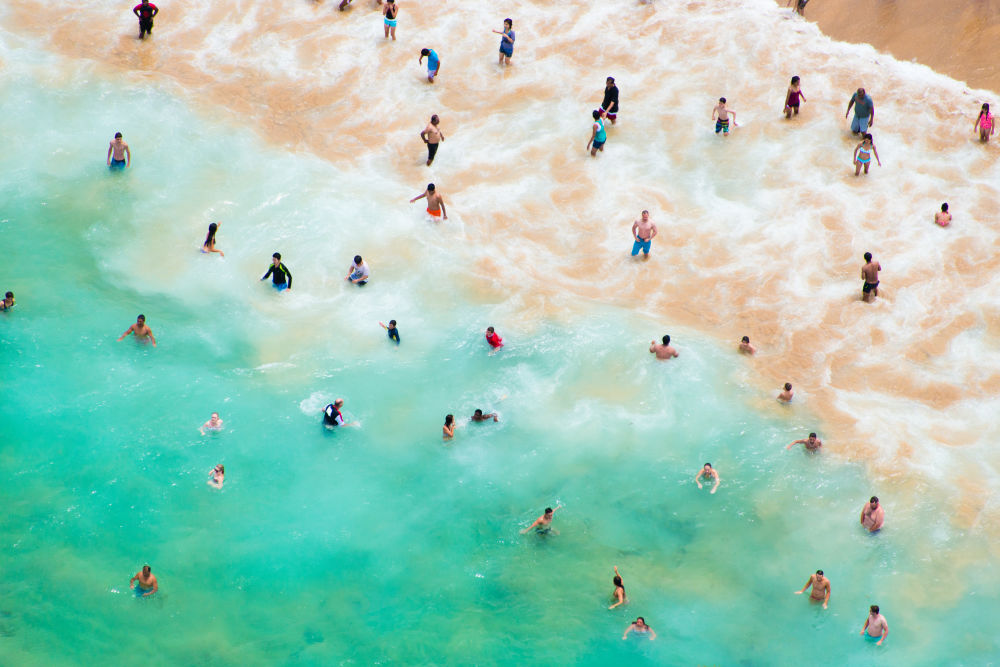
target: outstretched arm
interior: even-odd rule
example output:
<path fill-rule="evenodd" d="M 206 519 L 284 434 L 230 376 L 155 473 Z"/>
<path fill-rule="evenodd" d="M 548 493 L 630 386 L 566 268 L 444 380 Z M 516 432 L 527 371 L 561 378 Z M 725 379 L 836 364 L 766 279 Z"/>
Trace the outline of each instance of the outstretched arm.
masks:
<path fill-rule="evenodd" d="M 812 578 L 813 577 L 810 577 L 805 586 L 800 590 L 795 592 L 795 594 L 799 595 L 804 593 L 812 584 L 813 583 Z"/>
<path fill-rule="evenodd" d="M 542 518 L 538 518 L 540 519 L 537 519 L 530 525 L 526 528 L 520 531 L 521 534 L 524 534 L 528 532 L 535 527 L 540 524 Z"/>
<path fill-rule="evenodd" d="M 418 200 L 427 197 L 427 192 L 425 191 L 424 193 L 418 196 L 411 199 L 409 203 L 413 203 Z"/>
<path fill-rule="evenodd" d="M 720 484 L 721 480 L 721 479 L 717 472 L 716 472 L 714 476 L 715 481 L 713 487 L 709 493 L 714 494 L 717 490 Z"/>
<path fill-rule="evenodd" d="M 804 440 L 800 439 L 790 443 L 790 444 L 786 446 L 786 450 L 791 449 L 794 445 L 798 444 L 803 443 L 806 441 Z"/>
<path fill-rule="evenodd" d="M 127 336 L 134 332 L 135 327 L 136 326 L 132 325 L 116 340 L 120 341 L 122 340 Z"/>

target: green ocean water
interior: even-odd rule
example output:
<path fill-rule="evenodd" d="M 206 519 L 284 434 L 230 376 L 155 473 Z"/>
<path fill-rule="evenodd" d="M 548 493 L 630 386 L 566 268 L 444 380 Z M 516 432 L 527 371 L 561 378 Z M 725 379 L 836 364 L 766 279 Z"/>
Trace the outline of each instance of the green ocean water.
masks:
<path fill-rule="evenodd" d="M 0 318 L 0 480 L 4 517 L 0 527 L 0 664 L 142 664 L 594 664 L 743 665 L 992 664 L 1000 647 L 984 621 L 997 610 L 998 570 L 989 559 L 989 536 L 957 532 L 939 510 L 942 490 L 926 487 L 894 497 L 892 481 L 870 479 L 863 466 L 783 448 L 790 441 L 818 429 L 831 449 L 837 442 L 803 407 L 761 409 L 760 390 L 732 346 L 609 303 L 554 304 L 552 318 L 525 322 L 502 297 L 470 287 L 478 251 L 453 248 L 447 226 L 432 230 L 399 207 L 390 180 L 266 146 L 232 116 L 188 108 L 180 90 L 61 64 L 22 50 L 0 80 L 4 114 L 0 137 L 8 147 L 31 139 L 32 155 L 3 154 L 0 290 L 14 290 L 20 305 Z M 133 147 L 134 170 L 112 175 L 102 166 L 106 143 L 118 128 Z M 259 280 L 274 250 L 281 250 L 296 279 L 293 291 L 279 296 Z M 833 595 L 827 612 L 792 594 L 819 567 L 833 580 Z M 856 525 L 860 507 L 875 492 L 889 512 L 886 531 L 869 537 Z M 461 424 L 454 442 L 441 443 L 443 415 L 469 416 L 476 407 L 500 411 L 499 424 Z M 857 637 L 871 603 L 880 603 L 892 630 L 883 648 Z M 329 434 L 321 428 L 319 410 L 338 395 L 360 427 Z M 348 289 L 339 277 L 355 251 L 372 260 L 374 281 L 362 290 Z M 162 590 L 151 600 L 135 601 L 126 582 L 145 562 L 151 565 Z M 115 338 L 143 311 L 160 342 L 156 349 Z M 545 506 L 558 504 L 556 537 L 518 534 Z M 669 331 L 683 354 L 667 364 L 651 361 L 645 342 Z M 716 496 L 697 489 L 691 478 L 704 461 L 712 461 L 724 479 Z M 197 253 L 210 220 L 222 220 L 223 259 Z M 659 635 L 656 641 L 620 640 L 624 628 L 641 614 Z M 630 603 L 609 612 L 613 564 L 623 572 Z M 496 324 L 508 346 L 491 357 L 481 336 L 485 325 Z M 216 410 L 227 422 L 223 434 L 202 437 L 196 429 Z M 399 319 L 403 345 L 391 346 L 376 322 Z M 219 493 L 205 484 L 209 469 L 226 464 L 226 487 Z"/>

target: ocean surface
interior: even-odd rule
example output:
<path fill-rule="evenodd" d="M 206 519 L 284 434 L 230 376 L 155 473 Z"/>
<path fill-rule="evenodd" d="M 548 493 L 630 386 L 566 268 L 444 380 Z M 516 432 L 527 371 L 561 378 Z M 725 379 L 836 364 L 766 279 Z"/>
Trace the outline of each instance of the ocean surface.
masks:
<path fill-rule="evenodd" d="M 385 44 L 378 14 L 365 1 L 340 14 L 333 3 L 162 5 L 152 40 L 139 43 L 128 12 L 85 0 L 43 29 L 32 0 L 15 0 L 0 12 L 0 248 L 0 291 L 14 290 L 19 306 L 0 316 L 0 665 L 654 664 L 661 665 L 987 665 L 1000 663 L 1000 640 L 987 624 L 1000 606 L 997 394 L 1000 389 L 997 144 L 980 145 L 970 130 L 975 107 L 995 96 L 864 46 L 833 42 L 767 1 L 475 5 L 401 3 L 399 41 Z M 876 143 L 884 166 L 855 179 L 844 107 L 859 83 L 877 98 Z M 583 150 L 607 74 L 622 89 L 622 115 L 596 160 Z M 660 229 L 649 262 L 631 261 L 629 226 L 645 207 Z M 868 249 L 882 262 L 884 289 L 875 305 L 859 303 L 861 254 Z M 892 632 L 881 648 L 859 638 L 869 604 L 879 604 Z M 833 582 L 828 611 L 794 594 L 818 568 Z M 441 115 L 445 140 L 430 170 L 418 135 L 432 112 Z M 519 36 L 511 69 L 497 68 L 495 34 L 509 15 Z M 715 136 L 709 115 L 720 95 L 727 95 L 740 125 L 728 139 Z M 431 222 L 414 196 L 435 181 L 448 203 L 449 221 Z M 785 86 L 793 73 L 803 77 L 804 113 L 789 123 L 780 118 Z M 870 536 L 857 525 L 861 507 L 874 493 L 886 507 L 886 528 Z M 260 279 L 277 250 L 293 275 L 293 290 L 279 294 Z M 116 130 L 132 149 L 132 168 L 110 174 L 103 159 Z M 136 601 L 127 580 L 147 562 L 160 582 L 156 597 Z M 356 427 L 324 431 L 320 410 L 338 396 Z M 143 312 L 159 346 L 115 339 Z M 440 51 L 443 70 L 432 88 L 416 61 L 424 45 Z M 369 261 L 373 280 L 361 289 L 342 280 L 355 253 Z M 554 535 L 519 534 L 548 506 L 557 507 Z M 723 478 L 714 496 L 692 480 L 707 460 Z M 669 333 L 681 356 L 659 363 L 646 350 Z M 784 446 L 811 430 L 825 441 L 818 456 Z M 638 615 L 657 631 L 656 641 L 620 637 Z M 610 611 L 614 565 L 623 575 L 629 603 Z M 225 258 L 198 252 L 213 220 Z M 931 223 L 941 201 L 949 201 L 956 220 L 948 230 Z M 216 410 L 226 422 L 223 432 L 202 436 L 197 429 Z M 507 344 L 491 356 L 482 332 L 492 324 Z M 440 426 L 449 412 L 459 418 L 456 439 L 443 443 Z M 397 319 L 403 344 L 392 345 L 377 323 Z M 499 412 L 499 423 L 468 423 L 475 408 Z M 223 490 L 205 484 L 215 464 L 227 466 Z M 760 348 L 752 359 L 734 349 L 744 333 Z M 785 380 L 796 386 L 791 406 L 773 400 Z"/>

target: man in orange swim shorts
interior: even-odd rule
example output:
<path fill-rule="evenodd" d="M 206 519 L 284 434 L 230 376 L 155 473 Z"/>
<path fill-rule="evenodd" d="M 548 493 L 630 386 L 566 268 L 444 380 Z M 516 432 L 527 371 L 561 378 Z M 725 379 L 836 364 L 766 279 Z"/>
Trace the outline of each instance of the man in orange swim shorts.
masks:
<path fill-rule="evenodd" d="M 426 192 L 410 200 L 411 203 L 426 197 L 427 201 L 427 213 L 436 218 L 442 218 L 447 221 L 447 216 L 445 204 L 442 196 L 436 190 L 435 185 L 432 183 L 427 186 Z"/>

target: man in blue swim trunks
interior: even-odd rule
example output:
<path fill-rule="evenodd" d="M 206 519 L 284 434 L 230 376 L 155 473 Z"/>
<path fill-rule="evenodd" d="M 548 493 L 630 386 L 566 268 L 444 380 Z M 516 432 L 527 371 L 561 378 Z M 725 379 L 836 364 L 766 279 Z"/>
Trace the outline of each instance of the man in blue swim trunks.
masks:
<path fill-rule="evenodd" d="M 130 166 L 130 150 L 128 144 L 123 140 L 121 132 L 116 132 L 113 141 L 109 143 L 109 147 L 107 155 L 107 164 L 110 169 L 115 170 L 124 169 Z"/>
<path fill-rule="evenodd" d="M 632 227 L 632 231 L 634 242 L 631 254 L 634 258 L 642 249 L 644 261 L 648 259 L 652 240 L 658 232 L 656 225 L 650 219 L 648 210 L 643 210 L 641 214 L 641 219 L 635 220 Z"/>
<path fill-rule="evenodd" d="M 867 95 L 864 88 L 859 88 L 850 100 L 844 117 L 847 118 L 853 106 L 854 110 L 854 117 L 851 124 L 852 133 L 856 135 L 866 133 L 870 127 L 874 125 L 874 103 L 871 97 Z"/>
<path fill-rule="evenodd" d="M 158 591 L 158 583 L 155 575 L 152 575 L 150 566 L 144 565 L 141 571 L 137 573 L 130 579 L 129 585 L 132 589 L 135 582 L 134 590 L 136 597 L 141 597 L 143 598 L 151 596 Z"/>
<path fill-rule="evenodd" d="M 435 78 L 439 72 L 440 66 L 440 59 L 437 53 L 433 49 L 427 48 L 423 48 L 421 51 L 420 58 L 418 59 L 418 63 L 422 63 L 424 57 L 428 57 L 427 70 L 427 76 L 429 83 L 434 83 Z"/>

